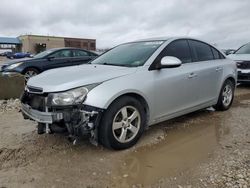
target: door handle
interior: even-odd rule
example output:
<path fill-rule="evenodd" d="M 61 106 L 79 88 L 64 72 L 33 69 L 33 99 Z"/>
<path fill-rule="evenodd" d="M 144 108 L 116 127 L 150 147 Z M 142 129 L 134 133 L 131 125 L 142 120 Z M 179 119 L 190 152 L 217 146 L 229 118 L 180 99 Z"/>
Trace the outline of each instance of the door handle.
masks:
<path fill-rule="evenodd" d="M 216 70 L 216 72 L 218 72 L 222 70 L 222 67 L 217 67 Z"/>
<path fill-rule="evenodd" d="M 190 79 L 198 76 L 196 75 L 198 74 L 193 73 L 190 73 L 188 77 Z"/>

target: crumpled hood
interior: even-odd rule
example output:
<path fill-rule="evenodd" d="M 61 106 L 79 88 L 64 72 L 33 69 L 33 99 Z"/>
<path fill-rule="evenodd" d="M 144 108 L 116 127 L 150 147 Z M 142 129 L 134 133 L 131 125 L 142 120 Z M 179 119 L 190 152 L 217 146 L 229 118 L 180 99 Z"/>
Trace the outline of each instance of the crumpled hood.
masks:
<path fill-rule="evenodd" d="M 114 66 L 104 65 L 99 65 L 85 64 L 85 65 L 65 67 L 66 68 L 59 68 L 46 71 L 34 77 L 30 78 L 27 84 L 28 86 L 42 88 L 44 92 L 56 92 L 63 91 L 78 87 L 95 83 L 99 83 L 108 80 L 130 74 L 136 71 L 137 68 Z"/>
<path fill-rule="evenodd" d="M 231 54 L 227 56 L 227 57 L 232 59 L 236 61 L 250 61 L 250 54 Z"/>

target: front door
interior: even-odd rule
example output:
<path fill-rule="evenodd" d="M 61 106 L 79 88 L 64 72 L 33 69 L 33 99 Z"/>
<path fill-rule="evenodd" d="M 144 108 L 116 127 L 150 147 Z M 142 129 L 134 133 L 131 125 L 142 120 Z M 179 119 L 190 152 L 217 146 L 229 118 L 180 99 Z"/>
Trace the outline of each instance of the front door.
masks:
<path fill-rule="evenodd" d="M 182 61 L 182 65 L 180 67 L 172 68 L 163 68 L 159 70 L 152 70 L 154 80 L 155 106 L 155 115 L 156 119 L 163 119 L 169 116 L 174 116 L 174 114 L 182 112 L 197 105 L 197 91 L 196 93 L 197 85 L 197 72 L 193 70 L 191 52 L 187 40 L 182 39 L 171 42 L 160 54 L 155 61 L 160 61 L 162 57 L 167 56 L 173 56 L 178 58 Z"/>
<path fill-rule="evenodd" d="M 156 119 L 163 118 L 169 116 L 173 116 L 177 113 L 188 109 L 196 105 L 197 105 L 197 93 L 196 91 L 197 87 L 196 82 L 197 84 L 197 78 L 196 74 L 192 69 L 192 67 L 187 64 L 184 64 L 179 67 L 175 68 L 167 68 L 159 70 L 154 70 L 153 74 L 154 80 L 155 105 Z"/>
<path fill-rule="evenodd" d="M 47 69 L 60 68 L 60 67 L 71 66 L 72 64 L 72 51 L 68 49 L 64 49 L 66 50 L 61 50 L 56 52 L 52 54 L 48 57 L 48 61 L 49 61 L 47 65 Z"/>

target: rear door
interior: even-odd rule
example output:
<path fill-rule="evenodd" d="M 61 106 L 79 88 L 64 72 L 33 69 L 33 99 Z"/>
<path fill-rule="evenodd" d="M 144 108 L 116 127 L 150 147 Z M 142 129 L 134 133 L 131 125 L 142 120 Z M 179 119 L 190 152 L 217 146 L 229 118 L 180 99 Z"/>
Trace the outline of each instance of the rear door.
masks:
<path fill-rule="evenodd" d="M 222 67 L 221 60 L 224 56 L 220 54 L 220 52 L 211 46 L 207 44 L 200 41 L 192 40 L 188 40 L 191 50 L 193 62 L 192 64 L 193 64 L 192 68 L 195 73 L 196 71 L 197 78 L 195 84 L 196 84 L 197 100 L 197 104 L 202 104 L 206 103 L 211 102 L 216 99 L 219 93 L 217 92 L 219 91 L 221 86 L 220 85 L 222 77 L 223 71 Z"/>
<path fill-rule="evenodd" d="M 82 50 L 75 49 L 71 51 L 73 52 L 72 64 L 76 65 L 83 64 L 87 63 L 88 62 L 95 57 L 90 54 L 92 53 Z"/>

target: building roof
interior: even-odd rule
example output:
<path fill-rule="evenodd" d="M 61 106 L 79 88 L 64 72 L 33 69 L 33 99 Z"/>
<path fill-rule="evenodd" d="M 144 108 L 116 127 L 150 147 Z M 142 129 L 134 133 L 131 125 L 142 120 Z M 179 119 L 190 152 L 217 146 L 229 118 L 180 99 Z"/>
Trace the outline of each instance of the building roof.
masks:
<path fill-rule="evenodd" d="M 0 44 L 21 44 L 21 42 L 18 38 L 14 37 L 0 37 Z"/>
<path fill-rule="evenodd" d="M 87 40 L 91 40 L 96 41 L 96 39 L 89 38 L 85 38 L 73 37 L 66 37 L 60 36 L 46 35 L 38 35 L 29 34 L 25 35 L 20 35 L 19 38 L 28 37 L 34 37 L 49 38 L 54 38 L 69 39 L 75 39 L 79 40 L 80 39 Z"/>

